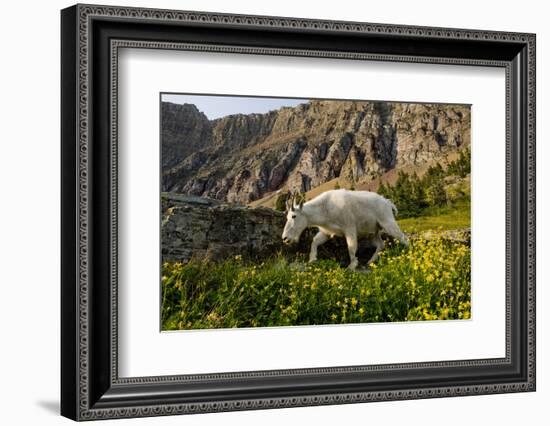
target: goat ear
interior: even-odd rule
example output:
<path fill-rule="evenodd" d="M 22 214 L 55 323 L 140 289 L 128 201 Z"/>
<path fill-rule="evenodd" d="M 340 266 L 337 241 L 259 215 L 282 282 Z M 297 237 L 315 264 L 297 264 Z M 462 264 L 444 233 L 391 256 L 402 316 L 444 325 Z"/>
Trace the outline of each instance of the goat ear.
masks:
<path fill-rule="evenodd" d="M 300 209 L 302 208 L 303 202 L 302 194 L 300 193 L 296 193 L 295 196 L 293 203 L 294 209 L 292 210 Z"/>
<path fill-rule="evenodd" d="M 304 192 L 300 192 L 299 201 L 300 199 L 299 204 L 299 209 L 302 209 L 303 205 L 305 201 L 305 194 Z"/>

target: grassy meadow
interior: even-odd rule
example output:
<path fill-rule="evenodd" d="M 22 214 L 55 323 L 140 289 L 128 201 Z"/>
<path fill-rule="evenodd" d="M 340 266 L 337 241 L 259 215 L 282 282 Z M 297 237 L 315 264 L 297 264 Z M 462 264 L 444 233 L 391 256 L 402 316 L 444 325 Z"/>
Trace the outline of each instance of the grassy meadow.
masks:
<path fill-rule="evenodd" d="M 341 267 L 336 261 L 328 259 L 309 264 L 298 258 L 292 261 L 278 255 L 261 263 L 246 263 L 238 257 L 216 264 L 197 261 L 186 263 L 164 263 L 162 273 L 162 330 L 330 324 L 425 320 L 470 319 L 470 247 L 439 237 L 428 240 L 420 238 L 413 240 L 408 249 L 396 244 L 389 244 L 377 261 L 371 264 L 367 272 L 353 272 Z"/>
<path fill-rule="evenodd" d="M 399 225 L 403 232 L 408 233 L 415 233 L 433 230 L 442 231 L 449 231 L 457 229 L 461 229 L 470 228 L 471 221 L 471 206 L 469 200 L 462 200 L 451 207 L 446 206 L 437 208 L 427 209 L 422 216 L 405 218 L 398 220 Z"/>

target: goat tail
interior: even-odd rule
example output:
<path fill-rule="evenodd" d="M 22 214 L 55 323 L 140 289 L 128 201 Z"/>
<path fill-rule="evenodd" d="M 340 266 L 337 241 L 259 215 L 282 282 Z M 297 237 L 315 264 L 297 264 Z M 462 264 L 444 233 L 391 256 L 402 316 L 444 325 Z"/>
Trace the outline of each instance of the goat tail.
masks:
<path fill-rule="evenodd" d="M 398 213 L 398 210 L 394 203 L 388 200 L 389 203 L 393 212 L 395 217 L 397 217 Z"/>

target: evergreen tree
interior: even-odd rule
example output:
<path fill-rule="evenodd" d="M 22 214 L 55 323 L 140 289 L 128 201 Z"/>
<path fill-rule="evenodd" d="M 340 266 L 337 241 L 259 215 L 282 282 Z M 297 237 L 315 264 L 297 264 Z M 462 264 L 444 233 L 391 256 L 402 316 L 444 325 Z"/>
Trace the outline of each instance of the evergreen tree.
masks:
<path fill-rule="evenodd" d="M 447 201 L 446 194 L 442 180 L 435 180 L 427 190 L 427 198 L 429 203 L 433 206 L 441 206 L 445 205 Z"/>
<path fill-rule="evenodd" d="M 457 175 L 463 178 L 468 175 L 471 171 L 471 154 L 469 148 L 460 152 L 458 159 L 450 162 L 447 168 L 447 175 Z"/>
<path fill-rule="evenodd" d="M 401 171 L 399 172 L 397 180 L 393 185 L 381 183 L 378 190 L 379 194 L 389 199 L 395 204 L 399 211 L 402 218 L 419 216 L 427 207 L 440 207 L 449 203 L 445 187 L 445 177 L 450 176 L 457 176 L 463 178 L 469 174 L 471 169 L 470 162 L 470 153 L 468 149 L 460 152 L 459 158 L 448 165 L 446 169 L 438 163 L 429 167 L 424 175 L 420 178 L 415 173 L 411 175 Z"/>
<path fill-rule="evenodd" d="M 390 198 L 390 186 L 388 185 L 389 186 L 384 185 L 384 182 L 380 182 L 380 186 L 378 188 L 378 193 L 383 197 Z"/>

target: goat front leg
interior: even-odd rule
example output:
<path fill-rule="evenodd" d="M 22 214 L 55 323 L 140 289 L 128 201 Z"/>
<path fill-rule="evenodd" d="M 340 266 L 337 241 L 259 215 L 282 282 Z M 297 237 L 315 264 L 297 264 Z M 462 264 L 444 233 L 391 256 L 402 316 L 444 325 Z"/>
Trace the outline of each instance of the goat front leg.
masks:
<path fill-rule="evenodd" d="M 355 270 L 358 265 L 358 260 L 356 256 L 357 248 L 358 244 L 357 243 L 357 237 L 356 232 L 350 232 L 345 234 L 346 241 L 349 255 L 350 259 L 350 263 L 347 269 Z"/>
<path fill-rule="evenodd" d="M 314 237 L 312 241 L 309 259 L 309 262 L 315 262 L 317 259 L 317 250 L 319 245 L 321 245 L 327 241 L 330 237 L 326 234 L 320 231 L 319 231 Z"/>

